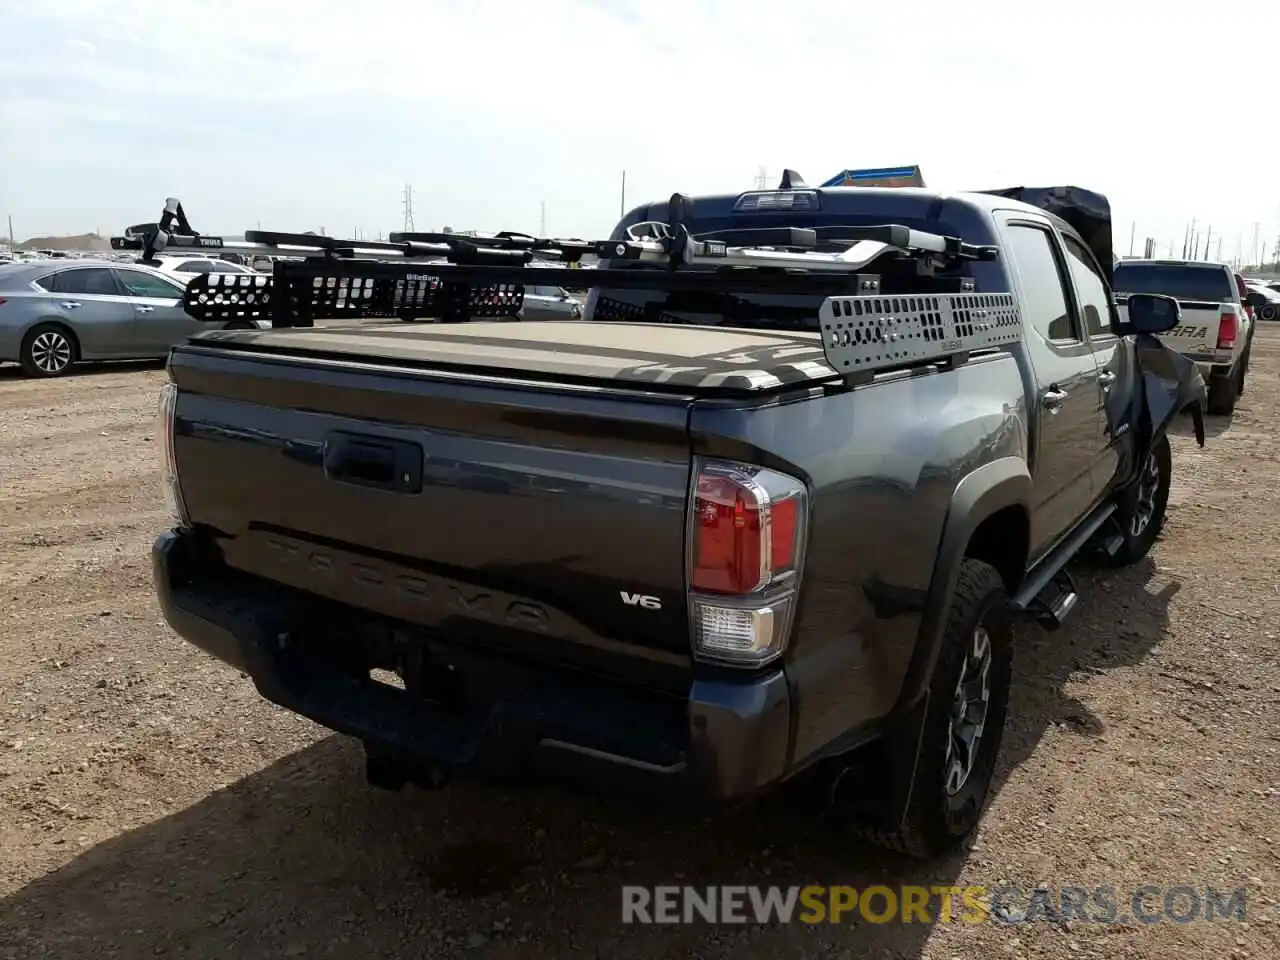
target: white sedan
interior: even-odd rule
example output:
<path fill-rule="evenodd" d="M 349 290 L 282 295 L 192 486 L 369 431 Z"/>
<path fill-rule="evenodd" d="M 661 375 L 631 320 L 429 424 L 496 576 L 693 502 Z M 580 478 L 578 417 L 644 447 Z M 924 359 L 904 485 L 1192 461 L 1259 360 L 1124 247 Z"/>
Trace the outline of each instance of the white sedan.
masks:
<path fill-rule="evenodd" d="M 249 268 L 223 260 L 188 256 L 160 256 L 159 270 L 185 283 L 197 275 L 212 273 L 253 274 L 256 272 Z"/>

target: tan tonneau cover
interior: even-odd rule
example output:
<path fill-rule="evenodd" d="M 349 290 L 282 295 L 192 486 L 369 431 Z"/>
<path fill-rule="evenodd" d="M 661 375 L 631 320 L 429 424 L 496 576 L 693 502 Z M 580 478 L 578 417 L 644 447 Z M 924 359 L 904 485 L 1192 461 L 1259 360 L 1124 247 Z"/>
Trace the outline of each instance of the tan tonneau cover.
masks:
<path fill-rule="evenodd" d="M 791 384 L 830 379 L 837 375 L 825 361 L 818 332 L 777 333 L 718 327 L 701 327 L 665 324 L 552 321 L 474 321 L 465 323 L 345 323 L 315 327 L 213 332 L 197 336 L 196 342 L 211 339 L 254 351 L 296 353 L 365 360 L 434 364 L 510 375 L 523 373 L 553 377 L 599 379 L 647 384 L 662 383 L 695 388 L 764 391 Z"/>

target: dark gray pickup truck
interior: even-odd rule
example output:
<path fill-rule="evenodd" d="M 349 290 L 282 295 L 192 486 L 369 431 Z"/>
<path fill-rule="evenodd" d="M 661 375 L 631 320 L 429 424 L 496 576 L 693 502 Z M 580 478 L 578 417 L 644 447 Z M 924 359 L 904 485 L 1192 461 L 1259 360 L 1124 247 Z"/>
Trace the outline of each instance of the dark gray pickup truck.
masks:
<path fill-rule="evenodd" d="M 826 782 L 831 809 L 874 840 L 919 856 L 936 856 L 972 832 L 989 790 L 1009 700 L 1013 625 L 1020 616 L 1058 626 L 1078 599 L 1064 565 L 1082 554 L 1125 565 L 1146 555 L 1162 527 L 1171 478 L 1170 423 L 1190 411 L 1203 444 L 1204 383 L 1194 367 L 1152 336 L 1179 323 L 1176 300 L 1137 294 L 1122 326 L 1110 286 L 1112 229 L 1105 197 L 1071 187 L 946 194 L 919 189 L 809 188 L 789 172 L 781 188 L 638 207 L 601 243 L 402 234 L 379 246 L 311 237 L 315 255 L 278 263 L 272 278 L 196 278 L 187 291 L 187 310 L 206 320 L 270 317 L 273 329 L 202 334 L 172 350 L 162 407 L 172 528 L 154 543 L 154 576 L 166 619 L 187 640 L 248 674 L 265 698 L 365 743 L 371 783 L 443 785 L 450 776 L 543 776 L 701 804 L 744 801 L 800 774 Z M 531 254 L 571 261 L 587 249 L 601 256 L 598 269 L 538 268 L 538 283 L 590 285 L 585 322 L 503 322 L 483 317 L 515 314 Z M 120 240 L 120 247 L 235 247 L 191 231 L 172 203 L 161 223 Z M 251 232 L 243 245 L 290 243 L 290 235 Z"/>

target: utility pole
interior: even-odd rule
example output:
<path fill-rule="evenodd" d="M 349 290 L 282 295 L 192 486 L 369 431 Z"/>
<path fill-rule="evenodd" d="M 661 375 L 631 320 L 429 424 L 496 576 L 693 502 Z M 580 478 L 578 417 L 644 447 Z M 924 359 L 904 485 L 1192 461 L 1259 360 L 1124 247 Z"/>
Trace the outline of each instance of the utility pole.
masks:
<path fill-rule="evenodd" d="M 13 253 L 16 249 L 14 238 L 13 224 L 12 215 L 8 215 L 8 231 L 10 252 Z"/>
<path fill-rule="evenodd" d="M 1212 225 L 1209 225 L 1204 250 L 1204 259 L 1208 261 L 1209 255 L 1210 245 L 1212 241 Z"/>
<path fill-rule="evenodd" d="M 406 183 L 403 192 L 403 228 L 404 232 L 415 232 L 413 204 L 413 194 L 412 185 Z"/>
<path fill-rule="evenodd" d="M 756 181 L 756 188 L 760 190 L 766 189 L 767 181 L 767 169 L 763 166 L 759 166 Z"/>
<path fill-rule="evenodd" d="M 1134 250 L 1134 245 L 1136 226 L 1136 221 L 1131 221 L 1131 231 L 1129 245 L 1129 256 L 1133 256 Z"/>
<path fill-rule="evenodd" d="M 540 202 L 540 231 L 539 236 L 544 238 L 547 236 L 546 227 L 546 207 L 545 200 Z"/>
<path fill-rule="evenodd" d="M 1259 248 L 1260 222 L 1255 222 L 1254 227 L 1254 236 L 1251 254 L 1254 258 L 1254 266 L 1260 265 L 1261 259 Z"/>
<path fill-rule="evenodd" d="M 619 215 L 620 219 L 625 215 L 626 201 L 626 172 L 624 168 L 621 174 L 620 212 Z"/>

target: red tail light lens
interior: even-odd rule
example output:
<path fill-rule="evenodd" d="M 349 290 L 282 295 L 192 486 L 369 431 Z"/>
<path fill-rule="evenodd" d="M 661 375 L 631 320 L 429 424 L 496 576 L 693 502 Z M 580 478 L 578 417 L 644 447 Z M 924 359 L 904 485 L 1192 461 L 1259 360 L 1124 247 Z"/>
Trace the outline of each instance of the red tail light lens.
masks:
<path fill-rule="evenodd" d="M 794 620 L 809 517 L 807 489 L 800 479 L 746 464 L 698 460 L 691 506 L 689 591 L 692 640 L 695 656 L 733 666 L 758 667 L 783 653 Z"/>
<path fill-rule="evenodd" d="M 6 303 L 6 299 L 2 296 L 0 296 L 0 305 L 2 305 Z"/>
<path fill-rule="evenodd" d="M 1234 312 L 1223 312 L 1220 317 L 1217 345 L 1218 349 L 1232 349 L 1237 338 L 1239 330 L 1239 319 Z"/>
<path fill-rule="evenodd" d="M 795 569 L 804 486 L 794 479 L 771 471 L 748 471 L 734 465 L 706 464 L 699 471 L 694 502 L 696 517 L 693 528 L 693 562 L 690 583 L 693 590 L 720 594 L 741 595 L 757 592 Z"/>

